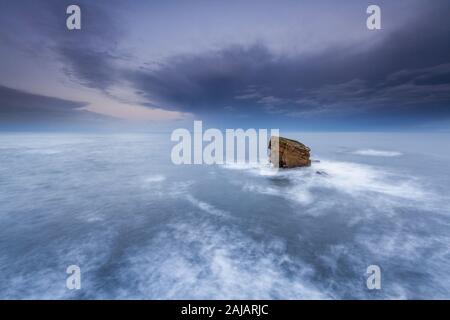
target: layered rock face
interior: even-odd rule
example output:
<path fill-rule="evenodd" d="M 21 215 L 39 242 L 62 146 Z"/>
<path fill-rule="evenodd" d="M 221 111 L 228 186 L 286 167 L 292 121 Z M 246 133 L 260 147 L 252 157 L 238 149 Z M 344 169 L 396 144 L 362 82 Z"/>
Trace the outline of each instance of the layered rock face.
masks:
<path fill-rule="evenodd" d="M 297 141 L 281 137 L 272 136 L 270 140 L 268 148 L 271 150 L 270 155 L 270 162 L 277 166 L 277 163 L 279 168 L 289 168 L 309 166 L 311 165 L 310 154 L 310 148 L 301 143 Z M 278 150 L 278 160 L 276 154 Z"/>

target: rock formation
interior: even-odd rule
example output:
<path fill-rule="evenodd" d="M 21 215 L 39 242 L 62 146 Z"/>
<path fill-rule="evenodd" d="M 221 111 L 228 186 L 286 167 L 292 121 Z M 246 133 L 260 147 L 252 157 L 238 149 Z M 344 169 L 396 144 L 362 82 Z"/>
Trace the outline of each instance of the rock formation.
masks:
<path fill-rule="evenodd" d="M 307 166 L 311 166 L 310 153 L 310 148 L 297 141 L 281 137 L 272 136 L 270 140 L 268 148 L 270 149 L 270 162 L 279 167 L 280 168 L 290 168 Z M 276 152 L 278 150 L 278 158 L 277 160 Z"/>

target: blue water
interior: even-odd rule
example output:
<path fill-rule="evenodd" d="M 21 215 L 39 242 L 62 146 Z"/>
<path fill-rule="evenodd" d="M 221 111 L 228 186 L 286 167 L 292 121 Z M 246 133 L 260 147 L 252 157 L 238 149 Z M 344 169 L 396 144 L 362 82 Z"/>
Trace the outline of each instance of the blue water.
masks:
<path fill-rule="evenodd" d="M 170 161 L 171 142 L 167 134 L 112 135 L 0 134 L 0 299 L 270 299 L 375 299 L 450 298 L 450 205 L 448 191 L 450 187 L 450 136 L 445 134 L 393 134 L 281 133 L 286 136 L 300 140 L 312 148 L 315 161 L 312 167 L 281 171 L 275 174 L 262 165 L 210 166 L 175 166 Z M 81 268 L 81 290 L 66 289 L 66 267 L 74 264 Z M 381 290 L 368 290 L 366 268 L 374 264 L 381 267 Z"/>

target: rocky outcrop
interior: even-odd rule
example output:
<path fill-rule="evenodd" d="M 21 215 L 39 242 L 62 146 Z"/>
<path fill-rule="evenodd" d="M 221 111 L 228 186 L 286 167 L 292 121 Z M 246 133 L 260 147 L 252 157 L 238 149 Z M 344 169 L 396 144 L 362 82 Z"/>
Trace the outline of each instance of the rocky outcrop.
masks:
<path fill-rule="evenodd" d="M 272 136 L 269 143 L 270 155 L 270 162 L 277 166 L 281 168 L 289 168 L 309 166 L 311 165 L 310 154 L 310 148 L 301 143 L 297 141 L 281 137 Z M 276 155 L 278 149 L 278 160 Z"/>

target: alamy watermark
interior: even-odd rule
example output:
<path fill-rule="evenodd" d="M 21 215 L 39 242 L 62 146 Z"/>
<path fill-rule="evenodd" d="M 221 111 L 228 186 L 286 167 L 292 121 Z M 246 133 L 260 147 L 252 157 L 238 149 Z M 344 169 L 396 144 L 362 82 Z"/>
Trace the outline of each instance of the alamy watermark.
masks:
<path fill-rule="evenodd" d="M 377 265 L 371 265 L 367 267 L 366 273 L 369 275 L 366 282 L 367 288 L 370 290 L 380 290 L 381 288 L 381 268 Z"/>
<path fill-rule="evenodd" d="M 381 28 L 381 8 L 377 5 L 369 5 L 366 11 L 368 15 L 369 13 L 370 15 L 366 21 L 366 25 L 369 30 L 380 30 Z"/>
<path fill-rule="evenodd" d="M 209 128 L 203 132 L 203 125 L 202 121 L 194 121 L 193 130 L 192 134 L 188 129 L 180 128 L 173 131 L 171 135 L 171 141 L 178 142 L 172 149 L 171 156 L 172 162 L 177 165 L 186 164 L 202 164 L 211 165 L 216 164 L 257 163 L 261 164 L 268 163 L 268 143 L 269 139 L 275 140 L 279 138 L 279 129 L 247 129 L 226 129 L 224 133 L 220 130 L 215 128 Z M 272 163 L 276 168 L 278 165 L 278 149 L 272 147 L 271 154 Z"/>
<path fill-rule="evenodd" d="M 77 290 L 81 289 L 81 270 L 79 266 L 77 265 L 69 265 L 71 266 L 67 267 L 66 272 L 69 275 L 66 280 L 66 285 L 67 289 L 72 290 Z"/>

